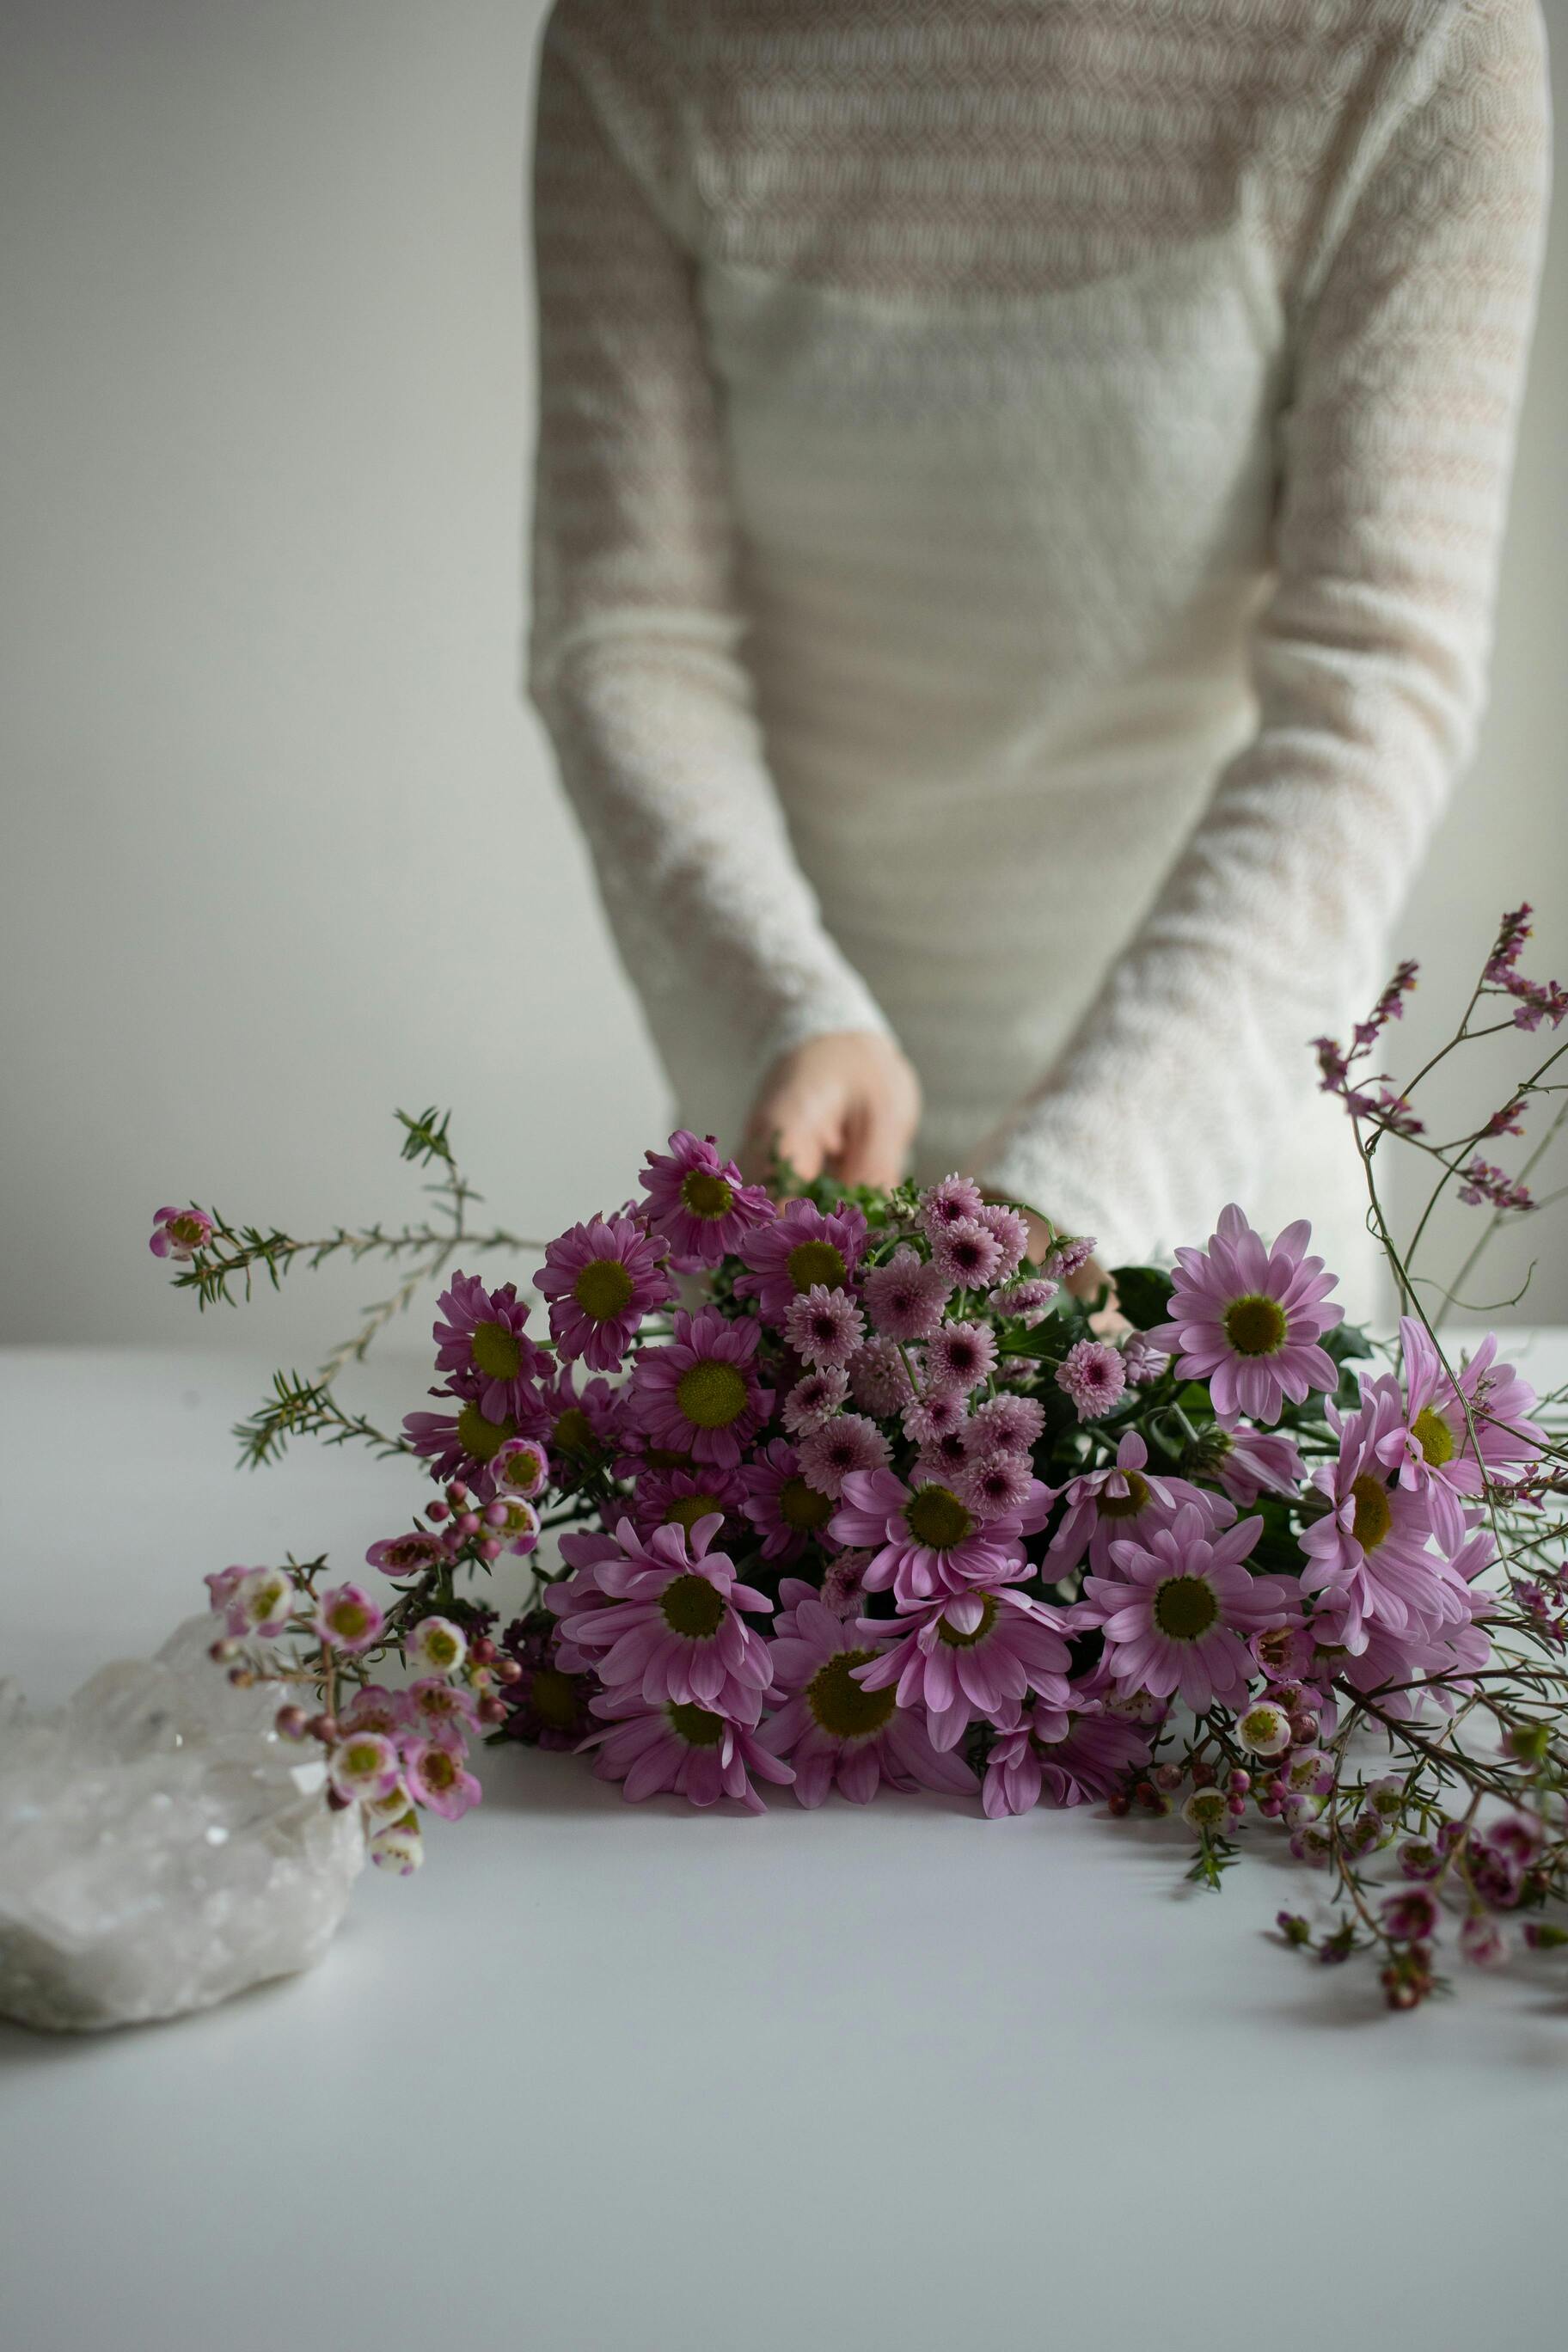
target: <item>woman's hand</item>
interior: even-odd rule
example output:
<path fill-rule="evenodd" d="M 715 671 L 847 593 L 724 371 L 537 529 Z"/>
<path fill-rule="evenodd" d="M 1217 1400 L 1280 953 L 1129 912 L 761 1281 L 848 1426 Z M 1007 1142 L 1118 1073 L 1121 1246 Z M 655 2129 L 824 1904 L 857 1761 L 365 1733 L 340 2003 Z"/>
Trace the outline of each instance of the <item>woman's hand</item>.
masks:
<path fill-rule="evenodd" d="M 902 1181 L 921 1112 L 920 1083 L 905 1056 L 889 1038 L 872 1031 L 845 1031 L 816 1036 L 781 1056 L 763 1081 L 751 1116 L 742 1151 L 744 1170 L 754 1180 L 765 1175 L 773 1150 L 805 1181 L 826 1171 L 846 1184 L 862 1183 L 887 1188 Z"/>

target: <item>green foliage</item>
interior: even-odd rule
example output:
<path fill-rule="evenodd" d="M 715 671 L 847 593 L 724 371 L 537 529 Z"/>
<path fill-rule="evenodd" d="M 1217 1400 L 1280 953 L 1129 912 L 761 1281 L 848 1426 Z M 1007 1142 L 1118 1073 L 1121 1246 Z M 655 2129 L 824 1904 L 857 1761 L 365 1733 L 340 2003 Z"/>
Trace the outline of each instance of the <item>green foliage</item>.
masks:
<path fill-rule="evenodd" d="M 1153 1267 L 1131 1265 L 1114 1268 L 1111 1276 L 1122 1312 L 1138 1330 L 1146 1331 L 1167 1319 L 1173 1285 L 1170 1276 Z"/>
<path fill-rule="evenodd" d="M 247 1420 L 235 1425 L 233 1433 L 240 1443 L 240 1465 L 255 1468 L 281 1457 L 291 1436 L 318 1435 L 329 1446 L 361 1441 L 385 1457 L 411 1452 L 405 1439 L 390 1437 L 362 1416 L 348 1413 L 337 1403 L 327 1382 L 305 1381 L 298 1372 L 276 1371 L 273 1377 L 272 1393 Z"/>

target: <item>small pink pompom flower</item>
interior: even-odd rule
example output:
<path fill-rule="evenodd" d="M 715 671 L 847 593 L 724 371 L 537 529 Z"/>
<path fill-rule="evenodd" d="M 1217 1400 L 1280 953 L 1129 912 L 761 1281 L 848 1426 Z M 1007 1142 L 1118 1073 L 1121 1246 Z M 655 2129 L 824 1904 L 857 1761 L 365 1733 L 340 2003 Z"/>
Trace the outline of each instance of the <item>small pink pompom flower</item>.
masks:
<path fill-rule="evenodd" d="M 842 1202 L 827 1214 L 803 1198 L 785 1202 L 775 1219 L 747 1233 L 736 1246 L 746 1270 L 733 1283 L 737 1298 L 755 1298 L 763 1322 L 779 1328 L 794 1300 L 818 1285 L 830 1289 L 850 1288 L 866 1246 L 868 1228 L 860 1210 Z"/>
<path fill-rule="evenodd" d="M 841 1413 L 804 1437 L 799 1451 L 802 1474 L 815 1489 L 837 1500 L 850 1474 L 877 1471 L 890 1458 L 888 1440 L 873 1422 L 857 1413 Z"/>
<path fill-rule="evenodd" d="M 861 1409 L 875 1417 L 888 1417 L 900 1411 L 913 1397 L 910 1367 L 895 1340 L 879 1337 L 866 1341 L 848 1367 L 850 1391 Z"/>
<path fill-rule="evenodd" d="M 592 1710 L 608 1727 L 591 1735 L 582 1747 L 598 1749 L 593 1768 L 597 1778 L 622 1784 L 624 1797 L 634 1803 L 666 1791 L 680 1796 L 694 1806 L 705 1807 L 728 1798 L 757 1814 L 766 1810 L 751 1777 L 785 1787 L 794 1780 L 794 1769 L 768 1751 L 751 1723 L 731 1720 L 713 1710 L 679 1702 L 647 1703 L 635 1690 L 603 1692 L 590 1701 Z"/>
<path fill-rule="evenodd" d="M 371 1647 L 384 1626 L 384 1613 L 367 1592 L 355 1583 L 348 1582 L 327 1590 L 321 1596 L 314 1627 L 321 1641 L 353 1654 Z"/>
<path fill-rule="evenodd" d="M 784 1702 L 759 1735 L 771 1751 L 788 1758 L 795 1767 L 795 1797 L 806 1808 L 819 1806 L 834 1786 L 852 1803 L 868 1802 L 883 1782 L 908 1792 L 921 1789 L 963 1795 L 973 1792 L 975 1778 L 961 1759 L 933 1748 L 921 1710 L 901 1708 L 892 1689 L 867 1692 L 855 1678 L 855 1668 L 871 1663 L 884 1646 L 830 1610 L 809 1585 L 787 1577 L 781 1585 L 777 1635 L 771 1646 L 775 1686 Z"/>
<path fill-rule="evenodd" d="M 1074 1344 L 1054 1375 L 1058 1385 L 1071 1398 L 1080 1422 L 1100 1418 L 1114 1408 L 1126 1388 L 1126 1371 L 1121 1354 L 1112 1345 L 1085 1339 Z"/>
<path fill-rule="evenodd" d="M 707 1307 L 694 1315 L 678 1309 L 672 1341 L 640 1352 L 629 1384 L 628 1409 L 634 1422 L 652 1446 L 690 1454 L 696 1462 L 727 1468 L 737 1464 L 772 1404 L 772 1392 L 759 1384 L 754 1363 L 762 1331 L 757 1322 L 729 1319 Z"/>
<path fill-rule="evenodd" d="M 195 1208 L 182 1209 L 166 1205 L 155 1213 L 154 1229 L 148 1244 L 153 1254 L 162 1258 L 170 1257 L 178 1262 L 188 1262 L 210 1242 L 214 1222 L 205 1213 Z"/>
<path fill-rule="evenodd" d="M 983 1401 L 975 1409 L 972 1422 L 974 1445 L 982 1451 L 999 1449 L 1028 1455 L 1043 1432 L 1045 1419 L 1044 1407 L 1034 1398 L 1002 1394 Z"/>
<path fill-rule="evenodd" d="M 1033 1276 L 1010 1281 L 988 1293 L 987 1307 L 994 1315 L 1020 1321 L 1026 1328 L 1037 1328 L 1052 1311 L 1060 1286 L 1056 1281 L 1043 1276 Z"/>
<path fill-rule="evenodd" d="M 1180 1376 L 1208 1381 L 1216 1413 L 1243 1413 L 1262 1423 L 1277 1421 L 1286 1399 L 1300 1404 L 1313 1389 L 1331 1392 L 1338 1385 L 1338 1369 L 1318 1340 L 1342 1319 L 1342 1307 L 1326 1301 L 1338 1278 L 1324 1272 L 1322 1259 L 1306 1255 L 1311 1228 L 1304 1220 L 1289 1225 L 1268 1249 L 1234 1202 L 1223 1211 L 1206 1249 L 1179 1248 L 1167 1322 L 1152 1328 L 1152 1340 L 1178 1353 Z"/>
<path fill-rule="evenodd" d="M 992 1521 L 1020 1512 L 1026 1507 L 1035 1484 L 1028 1456 L 1000 1450 L 972 1458 L 958 1474 L 955 1489 L 961 1500 L 983 1521 Z"/>
<path fill-rule="evenodd" d="M 932 1263 L 937 1264 L 953 1285 L 962 1289 L 980 1289 L 1001 1278 L 1005 1256 L 1003 1244 L 994 1233 L 977 1218 L 961 1219 L 940 1228 L 931 1238 Z"/>
<path fill-rule="evenodd" d="M 1290 1622 L 1298 1607 L 1293 1592 L 1278 1580 L 1251 1576 L 1243 1564 L 1263 1531 L 1259 1517 L 1217 1531 L 1206 1513 L 1184 1505 L 1171 1527 L 1155 1529 L 1143 1543 L 1129 1539 L 1111 1544 L 1111 1572 L 1087 1578 L 1078 1619 L 1100 1624 L 1106 1642 L 1104 1664 L 1118 1689 L 1181 1698 L 1197 1713 L 1216 1703 L 1243 1704 L 1255 1668 L 1247 1639 L 1263 1629 Z"/>
<path fill-rule="evenodd" d="M 920 1195 L 918 1208 L 920 1221 L 929 1241 L 934 1244 L 941 1234 L 962 1223 L 980 1221 L 986 1207 L 980 1188 L 973 1180 L 954 1173 L 926 1188 Z"/>
<path fill-rule="evenodd" d="M 967 1394 L 987 1381 L 998 1360 L 995 1335 L 988 1325 L 977 1322 L 952 1321 L 942 1323 L 928 1341 L 925 1356 L 926 1382 L 932 1389 L 951 1387 Z"/>
<path fill-rule="evenodd" d="M 647 1224 L 668 1242 L 676 1259 L 691 1266 L 714 1266 L 728 1254 L 736 1253 L 748 1234 L 774 1221 L 776 1209 L 763 1188 L 745 1185 L 734 1162 L 721 1159 L 713 1138 L 700 1139 L 686 1129 L 670 1135 L 668 1154 L 645 1153 L 647 1166 L 642 1180 Z"/>
<path fill-rule="evenodd" d="M 367 1729 L 351 1733 L 331 1749 L 326 1768 L 331 1784 L 342 1797 L 364 1802 L 384 1801 L 402 1787 L 402 1759 L 392 1738 Z"/>
<path fill-rule="evenodd" d="M 468 1769 L 461 1753 L 452 1747 L 426 1740 L 414 1740 L 405 1743 L 401 1757 L 405 1785 L 417 1804 L 445 1819 L 457 1820 L 481 1801 L 482 1792 L 479 1780 Z"/>
<path fill-rule="evenodd" d="M 862 1286 L 868 1310 L 877 1330 L 889 1339 L 908 1342 L 928 1339 L 940 1325 L 943 1307 L 953 1285 L 940 1266 L 921 1259 L 911 1246 L 905 1244 L 897 1249 L 889 1263 L 868 1273 Z"/>
<path fill-rule="evenodd" d="M 848 1392 L 848 1376 L 843 1369 L 835 1366 L 808 1372 L 789 1391 L 780 1413 L 784 1426 L 792 1435 L 805 1436 L 826 1426 L 841 1409 Z"/>
<path fill-rule="evenodd" d="M 675 1286 L 665 1265 L 663 1244 L 630 1216 L 614 1216 L 572 1226 L 546 1247 L 545 1265 L 534 1276 L 535 1286 L 549 1302 L 550 1331 L 563 1359 L 581 1360 L 596 1371 L 616 1370 L 647 1314 L 675 1300 Z"/>
<path fill-rule="evenodd" d="M 805 1364 L 811 1368 L 844 1370 L 858 1351 L 865 1336 L 865 1323 L 860 1310 L 846 1290 L 816 1284 L 792 1302 L 783 1321 L 785 1338 Z"/>
<path fill-rule="evenodd" d="M 1026 1218 L 1016 1209 L 1004 1203 L 985 1203 L 981 1209 L 978 1221 L 995 1237 L 1001 1255 L 993 1280 L 1005 1281 L 1015 1274 L 1028 1252 L 1029 1234 Z"/>

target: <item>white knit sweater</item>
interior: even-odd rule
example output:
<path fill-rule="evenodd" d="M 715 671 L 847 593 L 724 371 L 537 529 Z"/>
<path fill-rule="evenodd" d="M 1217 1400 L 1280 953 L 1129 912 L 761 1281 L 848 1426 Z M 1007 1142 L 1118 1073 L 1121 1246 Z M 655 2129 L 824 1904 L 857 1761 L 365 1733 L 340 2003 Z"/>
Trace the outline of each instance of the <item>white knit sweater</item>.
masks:
<path fill-rule="evenodd" d="M 1203 1238 L 1230 1197 L 1267 1225 L 1307 1213 L 1342 1257 L 1364 1248 L 1347 1135 L 1315 1086 L 1310 1038 L 1342 1028 L 1378 987 L 1388 931 L 1479 718 L 1511 444 L 1539 266 L 1549 154 L 1542 27 L 1531 0 L 558 0 L 543 42 L 535 167 L 542 403 L 529 676 L 686 1122 L 733 1143 L 760 1073 L 783 1046 L 829 1029 L 892 1028 L 924 1082 L 921 1173 L 969 1163 L 1123 1260 Z"/>

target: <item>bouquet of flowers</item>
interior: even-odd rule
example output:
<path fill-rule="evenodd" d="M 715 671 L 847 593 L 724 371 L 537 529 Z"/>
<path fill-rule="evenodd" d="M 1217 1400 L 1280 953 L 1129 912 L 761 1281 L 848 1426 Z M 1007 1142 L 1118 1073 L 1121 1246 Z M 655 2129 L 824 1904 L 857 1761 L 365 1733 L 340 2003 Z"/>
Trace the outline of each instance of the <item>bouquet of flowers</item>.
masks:
<path fill-rule="evenodd" d="M 305 1433 L 409 1459 L 438 1489 L 404 1528 L 376 1535 L 355 1578 L 333 1579 L 324 1557 L 210 1573 L 216 1654 L 237 1683 L 278 1680 L 279 1736 L 321 1744 L 331 1805 L 362 1808 L 375 1861 L 406 1874 L 420 1862 L 424 1814 L 457 1819 L 481 1799 L 470 1746 L 479 1738 L 575 1750 L 626 1796 L 763 1809 L 764 1788 L 807 1806 L 919 1791 L 1003 1816 L 1042 1803 L 1178 1817 L 1192 1843 L 1189 1876 L 1215 1888 L 1258 1823 L 1323 1874 L 1329 1925 L 1281 1911 L 1280 1937 L 1331 1962 L 1371 1951 L 1391 2006 L 1414 2007 L 1434 1990 L 1446 1938 L 1475 1964 L 1568 1943 L 1568 1595 L 1558 1509 L 1568 1456 L 1544 1407 L 1489 1337 L 1462 1361 L 1448 1353 L 1379 1192 L 1379 1153 L 1393 1140 L 1436 1162 L 1431 1209 L 1450 1188 L 1496 1227 L 1533 1207 L 1524 1181 L 1565 1112 L 1516 1177 L 1482 1156 L 1552 1094 L 1557 1045 L 1471 1135 L 1433 1143 L 1410 1100 L 1436 1062 L 1478 1036 L 1562 1025 L 1568 995 L 1519 973 L 1527 908 L 1507 918 L 1455 1039 L 1403 1090 L 1363 1073 L 1415 976 L 1404 965 L 1348 1048 L 1318 1041 L 1323 1086 L 1343 1099 L 1404 1309 L 1395 1349 L 1347 1327 L 1305 1222 L 1265 1238 L 1236 1204 L 1171 1269 L 1122 1265 L 1093 1299 L 1069 1288 L 1094 1249 L 955 1175 L 923 1188 L 748 1183 L 713 1141 L 682 1131 L 647 1157 L 637 1196 L 542 1244 L 477 1229 L 444 1118 L 401 1114 L 405 1157 L 436 1170 L 429 1219 L 300 1241 L 195 1206 L 160 1210 L 151 1244 L 205 1307 L 336 1255 L 383 1255 L 410 1271 L 313 1381 L 285 1373 L 239 1437 L 253 1465 Z M 439 1281 L 434 1402 L 390 1435 L 339 1402 L 333 1381 L 427 1280 Z M 489 1252 L 524 1255 L 544 1311 L 454 1262 Z M 513 1557 L 527 1581 L 506 1619 L 489 1596 Z"/>

